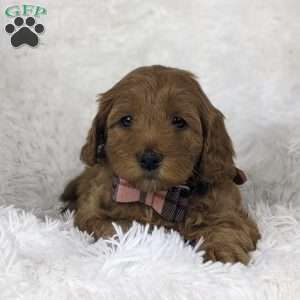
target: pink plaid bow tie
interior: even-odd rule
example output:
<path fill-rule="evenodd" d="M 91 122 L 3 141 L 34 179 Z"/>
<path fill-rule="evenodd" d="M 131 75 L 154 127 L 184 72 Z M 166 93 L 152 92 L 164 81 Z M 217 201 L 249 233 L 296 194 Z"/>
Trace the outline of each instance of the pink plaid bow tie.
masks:
<path fill-rule="evenodd" d="M 146 205 L 151 207 L 159 214 L 164 218 L 169 221 L 176 222 L 181 222 L 184 218 L 186 208 L 188 205 L 188 198 L 190 194 L 190 188 L 184 185 L 180 186 L 176 186 L 166 191 L 150 192 L 146 193 L 136 189 L 130 185 L 127 181 L 121 178 L 115 177 L 113 179 L 112 196 L 113 200 L 120 203 L 129 203 L 140 202 Z"/>

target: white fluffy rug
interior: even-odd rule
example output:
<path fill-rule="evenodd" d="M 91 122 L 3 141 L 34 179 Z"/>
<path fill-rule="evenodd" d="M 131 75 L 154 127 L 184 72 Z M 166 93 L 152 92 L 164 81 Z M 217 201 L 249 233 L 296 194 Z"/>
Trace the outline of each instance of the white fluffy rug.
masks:
<path fill-rule="evenodd" d="M 83 299 L 143 299 L 284 300 L 300 300 L 300 39 L 299 0 L 255 0 L 251 1 L 229 0 L 160 1 L 119 0 L 97 1 L 72 0 L 31 1 L 47 8 L 48 14 L 38 20 L 46 27 L 37 49 L 25 46 L 15 49 L 9 44 L 9 37 L 3 29 L 11 20 L 2 12 L 12 4 L 12 0 L 0 0 L 0 55 L 1 59 L 0 86 L 0 300 Z M 71 216 L 66 216 L 64 220 L 58 214 L 58 197 L 67 181 L 83 169 L 78 156 L 96 108 L 95 95 L 106 90 L 126 73 L 138 65 L 162 64 L 191 70 L 200 76 L 200 82 L 211 100 L 227 116 L 226 123 L 237 153 L 237 165 L 247 173 L 249 181 L 241 188 L 245 205 L 258 223 L 262 236 L 249 266 L 202 263 L 202 254 L 185 245 L 177 234 L 165 234 L 160 230 L 147 235 L 147 229 L 134 225 L 128 236 L 119 232 L 112 240 L 93 243 L 90 237 L 73 229 Z"/>
<path fill-rule="evenodd" d="M 91 237 L 76 230 L 72 225 L 72 218 L 68 215 L 65 221 L 47 219 L 43 222 L 30 213 L 8 207 L 0 209 L 0 299 L 132 299 L 234 299 L 241 300 L 246 299 L 299 300 L 300 290 L 299 274 L 300 270 L 300 210 L 279 206 L 271 208 L 259 204 L 254 210 L 262 232 L 262 239 L 253 255 L 250 265 L 246 267 L 240 264 L 202 263 L 202 254 L 184 244 L 177 233 L 166 234 L 162 229 L 147 233 L 147 229 L 136 223 L 126 235 L 116 226 L 117 234 L 110 240 L 103 240 L 93 243 Z"/>

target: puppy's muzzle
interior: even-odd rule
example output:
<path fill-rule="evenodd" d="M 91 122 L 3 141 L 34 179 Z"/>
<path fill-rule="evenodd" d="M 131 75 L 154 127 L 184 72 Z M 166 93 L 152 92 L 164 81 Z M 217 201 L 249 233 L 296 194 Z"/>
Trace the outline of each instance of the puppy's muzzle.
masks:
<path fill-rule="evenodd" d="M 152 150 L 145 150 L 145 151 L 139 154 L 137 154 L 137 158 L 138 162 L 142 169 L 149 171 L 150 171 L 154 170 L 158 168 L 163 158 L 163 155 Z"/>

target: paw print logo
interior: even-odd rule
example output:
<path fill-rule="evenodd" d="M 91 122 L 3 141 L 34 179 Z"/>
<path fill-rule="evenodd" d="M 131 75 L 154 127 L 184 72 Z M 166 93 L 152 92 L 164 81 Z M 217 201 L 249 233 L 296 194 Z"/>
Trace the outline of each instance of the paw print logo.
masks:
<path fill-rule="evenodd" d="M 36 24 L 35 26 L 35 18 L 31 17 L 26 18 L 26 22 L 25 20 L 26 26 L 24 23 L 24 19 L 21 17 L 16 17 L 14 20 L 14 24 L 8 24 L 6 25 L 5 30 L 8 34 L 12 34 L 11 37 L 11 42 L 12 46 L 17 47 L 23 44 L 26 44 L 32 47 L 34 47 L 38 45 L 39 40 L 38 35 L 44 32 L 44 26 L 41 24 Z"/>

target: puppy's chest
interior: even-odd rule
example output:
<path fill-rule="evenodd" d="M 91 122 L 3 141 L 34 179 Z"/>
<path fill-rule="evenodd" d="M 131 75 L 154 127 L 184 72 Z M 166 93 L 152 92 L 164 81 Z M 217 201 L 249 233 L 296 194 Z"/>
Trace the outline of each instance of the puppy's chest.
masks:
<path fill-rule="evenodd" d="M 166 221 L 159 214 L 155 212 L 153 208 L 143 203 L 135 202 L 137 203 L 123 203 L 117 202 L 111 198 L 110 201 L 110 207 L 113 214 L 116 218 L 125 219 L 131 221 L 135 221 L 146 224 L 146 223 L 153 224 L 161 224 L 161 223 Z"/>

